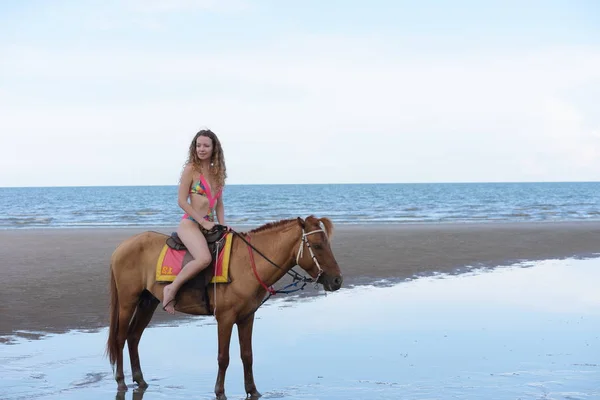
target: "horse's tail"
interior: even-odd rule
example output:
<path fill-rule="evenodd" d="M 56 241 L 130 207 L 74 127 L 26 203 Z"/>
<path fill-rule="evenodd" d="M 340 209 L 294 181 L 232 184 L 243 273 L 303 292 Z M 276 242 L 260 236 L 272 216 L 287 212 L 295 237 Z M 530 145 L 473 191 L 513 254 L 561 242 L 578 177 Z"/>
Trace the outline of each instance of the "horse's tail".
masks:
<path fill-rule="evenodd" d="M 109 334 L 106 351 L 109 357 L 110 364 L 114 366 L 117 360 L 119 350 L 117 342 L 117 337 L 119 326 L 119 301 L 114 273 L 111 262 L 110 275 L 110 319 Z"/>

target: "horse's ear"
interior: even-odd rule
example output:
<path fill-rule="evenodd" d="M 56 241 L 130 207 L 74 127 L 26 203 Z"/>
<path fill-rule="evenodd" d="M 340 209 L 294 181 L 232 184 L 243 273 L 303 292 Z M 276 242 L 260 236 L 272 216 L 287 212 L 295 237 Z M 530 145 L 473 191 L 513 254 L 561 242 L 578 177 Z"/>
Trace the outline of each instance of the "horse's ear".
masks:
<path fill-rule="evenodd" d="M 326 232 L 328 238 L 331 239 L 333 235 L 334 231 L 334 227 L 332 222 L 329 218 L 323 217 L 325 218 L 319 218 L 319 220 L 323 225 Z"/>
<path fill-rule="evenodd" d="M 298 224 L 304 229 L 305 227 L 305 223 L 303 219 L 299 217 L 297 217 Z"/>

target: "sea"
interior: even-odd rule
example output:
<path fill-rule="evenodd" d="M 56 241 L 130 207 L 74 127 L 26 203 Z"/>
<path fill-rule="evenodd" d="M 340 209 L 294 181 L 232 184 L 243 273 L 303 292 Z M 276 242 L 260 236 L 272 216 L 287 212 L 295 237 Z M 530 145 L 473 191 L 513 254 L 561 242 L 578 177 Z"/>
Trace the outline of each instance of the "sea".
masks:
<path fill-rule="evenodd" d="M 336 224 L 470 223 L 557 221 L 600 221 L 600 182 L 545 182 L 541 183 L 434 183 L 412 184 L 292 184 L 270 185 L 227 185 L 224 192 L 226 224 L 233 226 L 257 226 L 277 220 L 312 215 L 329 218 Z M 176 226 L 183 213 L 177 203 L 177 185 L 167 186 L 40 187 L 14 188 L 0 188 L 0 229 L 72 228 L 162 226 Z"/>

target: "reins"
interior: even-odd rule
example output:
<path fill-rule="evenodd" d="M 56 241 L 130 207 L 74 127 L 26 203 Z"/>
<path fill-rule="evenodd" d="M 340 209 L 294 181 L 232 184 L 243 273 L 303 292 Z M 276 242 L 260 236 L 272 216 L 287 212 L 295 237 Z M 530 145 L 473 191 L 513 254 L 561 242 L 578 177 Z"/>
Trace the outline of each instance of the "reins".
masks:
<path fill-rule="evenodd" d="M 282 268 L 271 260 L 255 247 L 240 233 L 232 229 L 229 230 L 241 239 L 253 250 L 272 265 L 278 269 L 283 270 Z M 287 274 L 291 276 L 294 280 L 310 283 L 314 281 L 311 277 L 308 278 L 296 272 L 293 268 L 289 271 L 286 271 Z M 320 265 L 319 268 L 320 270 Z"/>
<path fill-rule="evenodd" d="M 304 245 L 308 246 L 311 257 L 317 266 L 319 271 L 316 279 L 302 275 L 295 271 L 293 267 L 288 271 L 284 271 L 293 278 L 293 282 L 281 289 L 275 290 L 272 286 L 268 287 L 260 277 L 259 277 L 254 260 L 253 251 L 257 252 L 259 255 L 279 270 L 283 270 L 283 268 L 276 264 L 250 243 L 250 236 L 247 236 L 247 239 L 240 233 L 230 228 L 230 231 L 247 244 L 249 252 L 251 263 L 255 276 L 261 285 L 267 292 L 268 296 L 262 300 L 260 304 L 250 313 L 242 318 L 241 320 L 245 319 L 256 312 L 271 296 L 278 294 L 288 294 L 303 290 L 307 283 L 314 282 L 316 287 L 317 282 L 323 271 L 308 241 L 307 236 L 311 234 L 325 231 L 321 229 L 306 233 L 302 228 L 302 236 L 299 250 L 296 259 L 297 266 L 303 253 Z M 296 287 L 295 289 L 286 290 L 291 287 Z M 302 287 L 297 287 L 300 282 Z"/>

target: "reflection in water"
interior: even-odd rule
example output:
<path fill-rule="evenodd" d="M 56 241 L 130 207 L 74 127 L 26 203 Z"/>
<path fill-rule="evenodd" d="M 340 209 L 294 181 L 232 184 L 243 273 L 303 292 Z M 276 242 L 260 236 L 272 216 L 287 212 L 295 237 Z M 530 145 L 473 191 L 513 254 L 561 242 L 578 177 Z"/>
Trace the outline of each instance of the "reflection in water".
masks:
<path fill-rule="evenodd" d="M 133 400 L 142 400 L 144 396 L 144 394 L 146 390 L 142 388 L 136 388 L 132 391 L 131 398 Z M 126 392 L 117 392 L 115 399 L 116 400 L 125 400 L 128 398 Z"/>
<path fill-rule="evenodd" d="M 395 399 L 399 398 L 428 399 L 600 398 L 600 362 L 599 358 L 600 294 L 596 287 L 600 277 L 600 259 L 548 261 L 450 277 L 425 278 L 388 287 L 361 287 L 292 303 L 284 301 L 272 302 L 258 312 L 254 334 L 255 375 L 258 388 L 267 399 Z M 118 393 L 107 359 L 103 357 L 106 330 L 98 333 L 74 332 L 31 341 L 18 339 L 16 345 L 2 345 L 0 396 L 4 399 L 119 399 L 212 399 L 217 369 L 216 329 L 212 318 L 200 318 L 177 327 L 156 327 L 147 329 L 140 345 L 142 368 L 150 387 L 144 391 L 131 384 L 127 393 Z M 226 384 L 229 399 L 245 398 L 238 342 L 233 340 Z"/>

